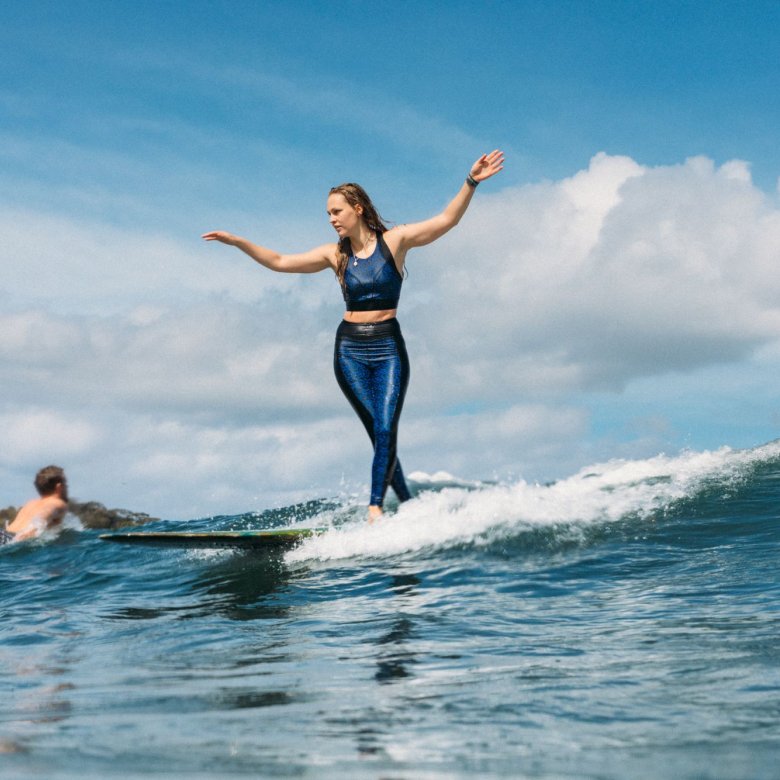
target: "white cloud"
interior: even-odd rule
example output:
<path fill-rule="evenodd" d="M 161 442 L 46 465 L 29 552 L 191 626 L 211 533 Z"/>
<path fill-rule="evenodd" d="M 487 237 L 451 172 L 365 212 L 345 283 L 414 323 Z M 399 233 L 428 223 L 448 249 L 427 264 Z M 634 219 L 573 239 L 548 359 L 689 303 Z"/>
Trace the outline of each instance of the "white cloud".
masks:
<path fill-rule="evenodd" d="M 133 454 L 150 453 L 147 457 L 128 458 L 125 462 L 125 478 L 137 485 L 152 485 L 169 505 L 172 494 L 179 497 L 175 504 L 177 512 L 202 515 L 253 510 L 272 504 L 301 500 L 312 495 L 323 482 L 323 473 L 331 487 L 328 496 L 335 495 L 343 471 L 342 464 L 350 464 L 348 441 L 340 434 L 346 421 L 340 417 L 306 422 L 253 424 L 237 427 L 171 419 L 160 421 L 147 417 L 147 425 L 124 430 L 126 445 Z"/>
<path fill-rule="evenodd" d="M 39 468 L 46 463 L 80 456 L 97 445 L 101 439 L 101 430 L 90 421 L 68 413 L 60 413 L 45 409 L 25 409 L 21 411 L 0 414 L 0 428 L 3 432 L 3 445 L 0 449 L 0 464 L 7 466 L 23 464 L 29 468 Z"/>
<path fill-rule="evenodd" d="M 746 177 L 747 167 L 733 162 L 718 170 L 705 158 L 695 158 L 682 165 L 646 169 L 626 159 L 596 155 L 589 169 L 561 182 L 526 186 L 477 200 L 462 229 L 431 249 L 433 270 L 425 272 L 426 282 L 439 284 L 433 305 L 415 310 L 416 323 L 433 345 L 434 372 L 456 386 L 480 393 L 479 381 L 470 382 L 460 367 L 441 360 L 440 345 L 454 344 L 484 364 L 477 372 L 469 359 L 470 374 L 483 376 L 491 397 L 501 390 L 529 392 L 528 372 L 536 365 L 562 381 L 548 386 L 547 393 L 605 387 L 619 388 L 635 377 L 741 359 L 780 333 L 779 279 L 774 267 L 780 252 L 780 214 Z M 515 370 L 505 370 L 514 360 Z"/>
<path fill-rule="evenodd" d="M 75 219 L 49 213 L 7 208 L 0 217 L 0 231 L 4 238 L 0 256 L 3 269 L 3 296 L 6 307 L 21 308 L 25 302 L 43 305 L 49 310 L 72 313 L 110 314 L 144 305 L 179 303 L 196 298 L 223 295 L 241 301 L 253 300 L 264 291 L 300 289 L 311 292 L 315 301 L 319 294 L 305 279 L 260 272 L 248 258 L 205 244 L 193 227 L 192 235 L 177 236 L 156 232 L 124 228 L 94 220 Z"/>
<path fill-rule="evenodd" d="M 587 413 L 581 408 L 539 404 L 514 404 L 508 408 L 444 415 L 435 412 L 406 421 L 399 437 L 399 449 L 404 466 L 427 471 L 445 470 L 452 473 L 479 479 L 503 478 L 509 475 L 540 475 L 538 465 L 556 463 L 560 467 L 574 467 L 577 462 L 570 457 L 587 431 Z"/>
<path fill-rule="evenodd" d="M 152 309 L 145 307 L 113 317 L 70 317 L 33 311 L 0 315 L 0 378 L 9 402 L 53 403 L 76 408 L 89 404 L 101 407 L 119 406 L 143 413 L 175 409 L 180 414 L 201 414 L 228 420 L 249 414 L 264 420 L 320 414 L 342 403 L 334 382 L 332 392 L 322 392 L 331 382 L 332 344 L 335 322 L 323 327 L 318 321 L 319 311 L 301 311 L 292 306 L 278 310 L 267 301 L 250 306 L 233 301 L 203 301 L 184 308 Z"/>

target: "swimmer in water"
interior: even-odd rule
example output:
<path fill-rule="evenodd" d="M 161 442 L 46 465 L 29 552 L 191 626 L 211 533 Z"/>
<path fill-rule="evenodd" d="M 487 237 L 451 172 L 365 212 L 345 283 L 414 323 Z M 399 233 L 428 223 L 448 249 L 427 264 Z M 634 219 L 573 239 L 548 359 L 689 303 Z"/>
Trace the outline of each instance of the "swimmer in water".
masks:
<path fill-rule="evenodd" d="M 330 189 L 327 200 L 327 215 L 338 240 L 301 253 L 283 254 L 225 231 L 210 231 L 202 236 L 207 241 L 216 241 L 238 248 L 259 264 L 273 271 L 288 273 L 312 273 L 329 270 L 336 275 L 346 304 L 346 311 L 337 331 L 334 355 L 334 368 L 339 386 L 366 429 L 374 449 L 368 519 L 380 517 L 386 492 L 391 486 L 400 502 L 411 498 L 396 451 L 398 425 L 409 377 L 409 363 L 401 330 L 396 317 L 406 257 L 409 250 L 432 243 L 456 226 L 468 208 L 479 183 L 497 174 L 503 167 L 504 155 L 499 149 L 480 157 L 469 169 L 465 181 L 453 199 L 438 215 L 423 221 L 387 227 L 366 192 L 356 183 L 345 183 Z"/>
<path fill-rule="evenodd" d="M 34 538 L 46 531 L 59 525 L 67 512 L 68 504 L 67 481 L 63 469 L 52 465 L 41 469 L 36 476 L 34 483 L 40 498 L 29 501 L 20 509 L 15 518 L 7 527 L 3 542 L 18 541 Z"/>

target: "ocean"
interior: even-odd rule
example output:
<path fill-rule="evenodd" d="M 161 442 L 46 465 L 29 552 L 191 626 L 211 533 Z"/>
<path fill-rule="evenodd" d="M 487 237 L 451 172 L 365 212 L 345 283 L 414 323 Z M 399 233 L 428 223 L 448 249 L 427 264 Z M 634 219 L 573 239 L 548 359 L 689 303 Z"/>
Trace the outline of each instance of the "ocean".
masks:
<path fill-rule="evenodd" d="M 192 530 L 322 526 L 330 530 L 287 553 L 130 547 L 100 541 L 99 532 L 69 528 L 50 540 L 0 547 L 0 777 L 7 778 L 217 777 L 434 779 L 447 778 L 775 778 L 780 776 L 780 441 L 747 450 L 728 449 L 595 464 L 553 484 L 463 482 L 447 475 L 414 475 L 416 497 L 371 527 L 363 522 L 364 508 L 348 497 L 324 497 L 301 505 L 239 515 L 155 522 L 150 530 Z"/>

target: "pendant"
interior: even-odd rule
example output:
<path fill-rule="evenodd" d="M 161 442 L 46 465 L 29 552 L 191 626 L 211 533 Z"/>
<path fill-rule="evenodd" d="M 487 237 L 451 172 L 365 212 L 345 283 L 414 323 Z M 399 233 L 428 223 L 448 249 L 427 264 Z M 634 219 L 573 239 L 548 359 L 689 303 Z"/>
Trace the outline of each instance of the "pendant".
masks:
<path fill-rule="evenodd" d="M 358 264 L 356 256 L 354 260 L 353 266 L 357 267 Z"/>

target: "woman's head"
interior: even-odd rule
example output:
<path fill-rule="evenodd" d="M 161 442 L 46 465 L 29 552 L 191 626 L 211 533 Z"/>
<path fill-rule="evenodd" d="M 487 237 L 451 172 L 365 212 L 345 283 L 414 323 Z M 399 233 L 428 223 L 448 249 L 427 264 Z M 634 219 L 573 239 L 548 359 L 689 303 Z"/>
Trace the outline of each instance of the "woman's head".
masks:
<path fill-rule="evenodd" d="M 354 228 L 358 221 L 364 222 L 371 231 L 378 232 L 385 232 L 387 228 L 367 193 L 358 183 L 345 183 L 331 188 L 328 198 L 328 212 L 331 223 L 339 234 L 340 238 L 344 238 Z"/>

